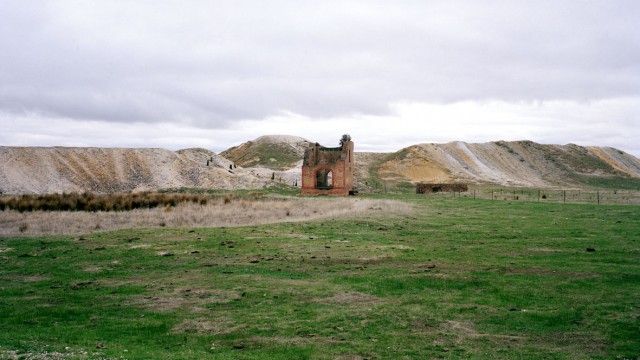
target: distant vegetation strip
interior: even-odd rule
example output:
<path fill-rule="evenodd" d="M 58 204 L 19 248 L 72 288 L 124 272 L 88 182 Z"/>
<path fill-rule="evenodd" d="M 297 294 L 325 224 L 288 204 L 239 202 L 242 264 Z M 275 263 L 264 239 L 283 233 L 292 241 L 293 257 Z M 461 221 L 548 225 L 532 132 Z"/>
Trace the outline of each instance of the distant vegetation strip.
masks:
<path fill-rule="evenodd" d="M 126 211 L 141 208 L 172 207 L 182 203 L 198 203 L 205 206 L 209 200 L 208 196 L 197 194 L 188 194 L 145 192 L 134 192 L 106 194 L 97 194 L 86 192 L 84 193 L 72 193 L 37 195 L 25 195 L 0 197 L 0 211 L 15 210 L 22 212 L 39 211 L 37 210 L 50 211 Z"/>

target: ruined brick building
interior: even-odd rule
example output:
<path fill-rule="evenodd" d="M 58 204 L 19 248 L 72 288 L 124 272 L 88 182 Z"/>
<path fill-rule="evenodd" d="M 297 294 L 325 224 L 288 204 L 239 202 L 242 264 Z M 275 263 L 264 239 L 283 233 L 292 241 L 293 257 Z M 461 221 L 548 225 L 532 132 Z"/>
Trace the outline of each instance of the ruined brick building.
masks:
<path fill-rule="evenodd" d="M 343 135 L 340 141 L 340 146 L 333 148 L 324 147 L 316 143 L 312 145 L 305 151 L 302 169 L 302 194 L 315 194 L 348 195 L 354 191 L 353 186 L 354 154 L 354 145 L 349 135 Z"/>

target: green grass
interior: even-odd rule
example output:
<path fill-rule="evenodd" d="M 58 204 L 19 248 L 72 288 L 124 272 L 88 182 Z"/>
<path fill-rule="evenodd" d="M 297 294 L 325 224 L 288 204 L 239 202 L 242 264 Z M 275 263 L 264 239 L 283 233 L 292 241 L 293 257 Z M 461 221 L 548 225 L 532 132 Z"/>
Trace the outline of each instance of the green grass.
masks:
<path fill-rule="evenodd" d="M 25 353 L 59 352 L 80 358 L 175 359 L 209 358 L 222 359 L 445 358 L 599 359 L 634 358 L 639 357 L 640 259 L 640 207 L 539 203 L 428 196 L 385 196 L 413 203 L 417 210 L 409 215 L 231 228 L 185 229 L 136 229 L 74 237 L 0 238 L 0 359 L 12 349 Z"/>
<path fill-rule="evenodd" d="M 595 188 L 621 189 L 628 190 L 640 190 L 640 179 L 636 178 L 619 176 L 621 177 L 605 177 L 599 176 L 577 175 L 577 174 L 573 176 L 578 182 L 587 186 Z"/>

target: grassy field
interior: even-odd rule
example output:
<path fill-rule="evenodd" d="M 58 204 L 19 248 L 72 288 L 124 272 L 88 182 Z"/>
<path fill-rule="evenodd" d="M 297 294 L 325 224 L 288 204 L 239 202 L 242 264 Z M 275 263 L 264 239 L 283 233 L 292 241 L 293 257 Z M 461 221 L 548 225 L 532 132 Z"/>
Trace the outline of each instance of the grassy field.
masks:
<path fill-rule="evenodd" d="M 640 350 L 640 206 L 541 203 L 408 195 L 381 195 L 377 197 L 407 201 L 415 208 L 411 213 L 354 219 L 326 220 L 224 228 L 163 228 L 123 230 L 79 236 L 0 237 L 0 358 L 40 359 L 99 358 L 128 359 L 400 359 L 453 358 L 638 359 Z"/>

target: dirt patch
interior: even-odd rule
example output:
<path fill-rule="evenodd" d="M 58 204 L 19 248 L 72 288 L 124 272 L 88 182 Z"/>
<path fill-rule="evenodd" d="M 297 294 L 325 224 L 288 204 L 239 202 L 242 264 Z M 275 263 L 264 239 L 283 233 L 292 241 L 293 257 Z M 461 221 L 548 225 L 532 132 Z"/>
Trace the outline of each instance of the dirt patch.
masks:
<path fill-rule="evenodd" d="M 180 287 L 175 289 L 169 293 L 161 296 L 148 296 L 140 297 L 134 302 L 158 311 L 165 312 L 181 309 L 185 309 L 194 312 L 204 312 L 203 305 L 215 303 L 227 303 L 238 300 L 242 297 L 237 292 L 229 290 L 223 290 L 203 288 Z"/>
<path fill-rule="evenodd" d="M 382 300 L 372 295 L 367 294 L 359 292 L 346 292 L 342 293 L 339 293 L 331 297 L 319 299 L 315 299 L 314 302 L 335 304 L 342 305 L 373 305 L 382 303 Z"/>
<path fill-rule="evenodd" d="M 340 355 L 336 357 L 335 360 L 363 360 L 370 359 L 367 357 L 363 357 L 359 355 Z"/>
<path fill-rule="evenodd" d="M 45 281 L 50 279 L 46 276 L 42 275 L 30 275 L 28 276 L 22 276 L 17 278 L 16 280 L 21 281 L 28 282 L 32 282 Z"/>
<path fill-rule="evenodd" d="M 254 337 L 250 338 L 250 341 L 260 343 L 267 343 L 265 344 L 274 343 L 288 345 L 296 345 L 310 342 L 312 338 L 307 338 L 296 336 L 294 337 Z"/>
<path fill-rule="evenodd" d="M 144 249 L 151 248 L 151 245 L 147 244 L 138 244 L 134 245 L 132 245 L 131 244 L 130 249 Z"/>
<path fill-rule="evenodd" d="M 14 249 L 12 248 L 0 248 L 0 253 L 14 251 Z"/>
<path fill-rule="evenodd" d="M 237 331 L 245 327 L 245 325 L 237 324 L 230 318 L 223 317 L 221 318 L 204 318 L 188 319 L 177 325 L 172 330 L 173 332 L 182 333 L 194 333 L 210 335 L 216 335 L 229 334 Z"/>
<path fill-rule="evenodd" d="M 415 250 L 414 248 L 409 246 L 403 245 L 386 245 L 382 246 L 376 246 L 375 249 L 384 250 L 390 249 L 403 250 Z"/>
<path fill-rule="evenodd" d="M 0 359 L 40 360 L 57 360 L 68 359 L 87 358 L 89 352 L 81 349 L 76 352 L 63 353 L 55 351 L 45 351 L 41 353 L 35 352 L 24 352 L 13 350 L 0 350 Z M 92 358 L 102 358 L 100 353 L 91 353 Z"/>
<path fill-rule="evenodd" d="M 425 275 L 426 277 L 442 279 L 453 279 L 454 277 L 448 274 L 442 273 L 431 273 Z"/>
<path fill-rule="evenodd" d="M 440 328 L 445 330 L 448 332 L 456 334 L 459 338 L 459 342 L 467 338 L 475 339 L 482 338 L 491 338 L 504 339 L 515 340 L 526 339 L 525 337 L 519 336 L 506 335 L 496 334 L 491 334 L 481 333 L 476 330 L 474 323 L 470 322 L 456 321 L 450 320 L 441 324 Z"/>
<path fill-rule="evenodd" d="M 545 248 L 530 248 L 526 250 L 529 251 L 533 252 L 550 253 L 558 253 L 565 252 L 565 251 L 557 249 Z"/>
<path fill-rule="evenodd" d="M 360 263 L 365 264 L 374 263 L 386 260 L 393 258 L 393 256 L 389 254 L 382 254 L 384 255 L 380 255 L 371 257 L 365 257 L 356 259 L 355 263 Z"/>

